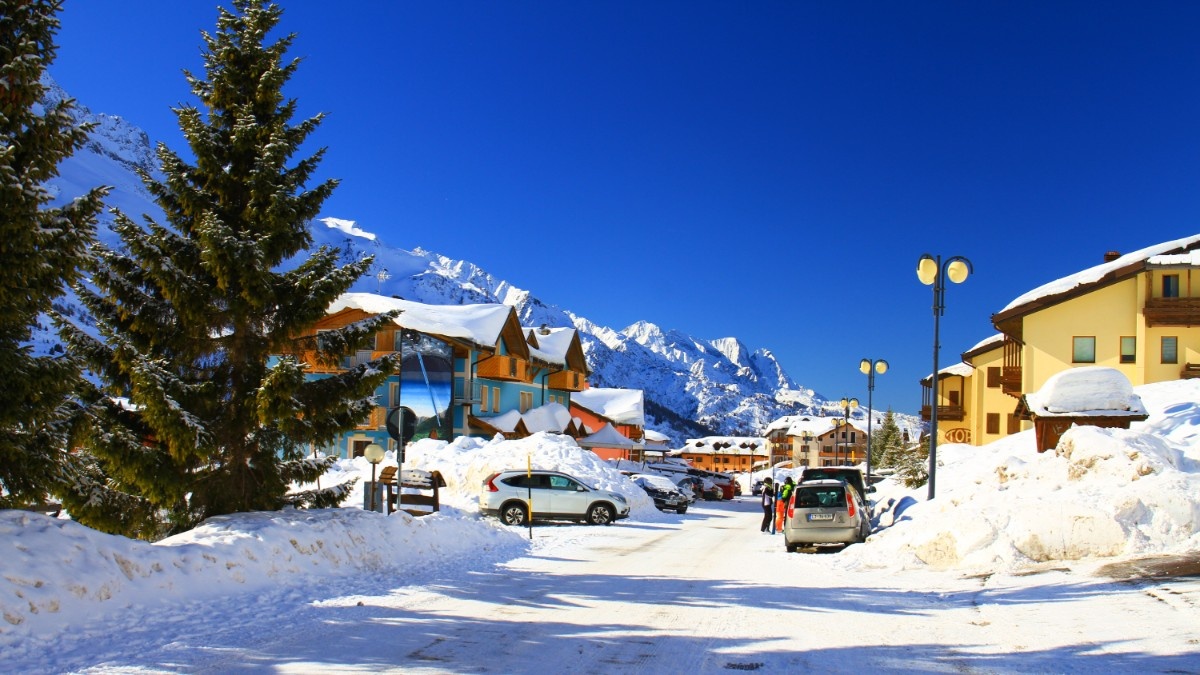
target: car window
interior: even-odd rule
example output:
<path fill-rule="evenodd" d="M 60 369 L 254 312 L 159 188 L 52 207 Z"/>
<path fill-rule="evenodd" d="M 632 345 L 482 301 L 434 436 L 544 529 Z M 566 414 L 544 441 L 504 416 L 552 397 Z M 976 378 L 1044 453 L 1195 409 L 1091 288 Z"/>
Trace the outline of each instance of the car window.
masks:
<path fill-rule="evenodd" d="M 524 474 L 518 474 L 504 481 L 507 484 L 515 487 L 524 488 L 543 489 L 547 487 L 547 476 L 540 474 L 534 474 L 531 476 Z"/>
<path fill-rule="evenodd" d="M 846 506 L 846 496 L 844 490 L 839 486 L 814 486 L 810 487 L 802 487 L 796 492 L 794 504 L 796 508 L 815 508 L 822 507 L 833 508 Z"/>
<path fill-rule="evenodd" d="M 556 490 L 577 491 L 579 484 L 565 476 L 551 475 L 548 476 L 549 482 L 549 487 Z"/>

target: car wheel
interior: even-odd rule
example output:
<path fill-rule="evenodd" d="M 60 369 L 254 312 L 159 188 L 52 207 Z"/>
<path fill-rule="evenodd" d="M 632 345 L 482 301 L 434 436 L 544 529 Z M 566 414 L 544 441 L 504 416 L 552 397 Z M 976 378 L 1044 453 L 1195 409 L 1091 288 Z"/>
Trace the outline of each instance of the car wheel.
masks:
<path fill-rule="evenodd" d="M 795 553 L 798 547 L 798 544 L 789 543 L 785 541 L 785 548 L 788 553 Z"/>
<path fill-rule="evenodd" d="M 506 525 L 515 526 L 525 525 L 529 517 L 525 506 L 518 502 L 511 502 L 503 506 L 500 513 L 501 519 Z"/>
<path fill-rule="evenodd" d="M 587 517 L 590 524 L 599 525 L 607 525 L 611 524 L 613 520 L 613 516 L 611 508 L 604 504 L 595 504 L 589 508 Z"/>
<path fill-rule="evenodd" d="M 684 514 L 687 512 L 687 508 L 685 505 L 684 507 L 680 507 L 677 509 L 677 513 L 680 514 Z"/>

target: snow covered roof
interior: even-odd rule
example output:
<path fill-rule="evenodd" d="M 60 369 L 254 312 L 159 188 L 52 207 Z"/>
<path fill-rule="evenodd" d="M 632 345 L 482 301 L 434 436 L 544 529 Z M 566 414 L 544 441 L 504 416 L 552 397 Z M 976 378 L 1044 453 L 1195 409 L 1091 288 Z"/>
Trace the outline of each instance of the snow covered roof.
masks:
<path fill-rule="evenodd" d="M 969 377 L 973 375 L 975 371 L 974 367 L 964 362 L 958 363 L 939 370 L 939 380 L 949 376 L 956 376 Z M 928 375 L 921 380 L 922 384 L 929 382 L 931 378 Z"/>
<path fill-rule="evenodd" d="M 565 366 L 567 353 L 577 332 L 574 328 L 522 327 L 528 335 L 532 330 L 537 346 L 530 345 L 531 354 L 539 357 L 545 362 Z"/>
<path fill-rule="evenodd" d="M 569 426 L 572 420 L 570 413 L 566 407 L 556 402 L 552 402 L 529 410 L 522 416 L 530 433 L 536 433 L 542 431 L 561 433 Z"/>
<path fill-rule="evenodd" d="M 830 417 L 802 416 L 804 417 L 790 417 L 790 423 L 786 426 L 788 436 L 801 436 L 806 433 L 816 436 L 820 436 L 831 431 L 835 428 L 834 418 Z"/>
<path fill-rule="evenodd" d="M 1024 395 L 1024 403 L 1030 413 L 1039 417 L 1078 417 L 1082 416 L 1111 417 L 1131 416 L 1144 418 L 1147 414 L 1145 407 L 1126 376 L 1117 369 L 1099 366 L 1088 366 L 1068 369 L 1051 376 L 1039 391 Z"/>
<path fill-rule="evenodd" d="M 643 436 L 643 442 L 648 446 L 667 446 L 670 442 L 670 437 L 660 432 L 650 429 L 645 429 Z"/>
<path fill-rule="evenodd" d="M 1026 305 L 1030 305 L 1084 286 L 1096 283 L 1127 268 L 1138 268 L 1152 260 L 1168 259 L 1172 261 L 1184 252 L 1179 249 L 1188 249 L 1200 245 L 1200 234 L 1158 244 L 1121 256 L 1116 259 L 1042 285 L 1020 296 L 1009 303 L 997 316 L 1013 312 Z M 1165 254 L 1173 254 L 1169 258 Z"/>
<path fill-rule="evenodd" d="M 576 404 L 585 409 L 618 424 L 645 425 L 644 408 L 644 393 L 641 389 L 601 388 L 596 387 L 571 394 L 571 403 Z"/>
<path fill-rule="evenodd" d="M 516 410 L 510 410 L 498 415 L 478 418 L 479 419 L 497 430 L 507 433 L 513 432 L 517 427 L 518 423 L 522 421 L 522 416 L 520 412 Z"/>
<path fill-rule="evenodd" d="M 337 298 L 326 311 L 331 314 L 347 309 L 357 309 L 372 314 L 379 314 L 400 309 L 401 313 L 395 320 L 396 324 L 426 334 L 467 340 L 477 345 L 492 347 L 496 345 L 506 324 L 515 313 L 511 306 L 500 304 L 449 305 L 431 305 L 368 293 L 345 293 Z"/>
<path fill-rule="evenodd" d="M 636 447 L 637 443 L 626 437 L 616 430 L 611 423 L 606 423 L 600 430 L 577 441 L 580 446 L 589 447 Z"/>
<path fill-rule="evenodd" d="M 1200 250 L 1195 250 L 1180 254 L 1169 254 L 1153 256 L 1147 260 L 1147 265 L 1158 267 L 1189 266 L 1188 267 L 1200 266 Z"/>
<path fill-rule="evenodd" d="M 997 333 L 982 340 L 972 347 L 963 353 L 964 360 L 972 356 L 976 356 L 1002 345 L 1005 337 L 1004 333 Z"/>
<path fill-rule="evenodd" d="M 567 408 L 555 401 L 529 410 L 524 413 L 515 410 L 511 410 L 495 416 L 480 416 L 475 418 L 503 433 L 510 433 L 516 430 L 520 422 L 524 423 L 525 429 L 529 434 L 541 432 L 563 433 L 571 423 L 572 418 Z"/>

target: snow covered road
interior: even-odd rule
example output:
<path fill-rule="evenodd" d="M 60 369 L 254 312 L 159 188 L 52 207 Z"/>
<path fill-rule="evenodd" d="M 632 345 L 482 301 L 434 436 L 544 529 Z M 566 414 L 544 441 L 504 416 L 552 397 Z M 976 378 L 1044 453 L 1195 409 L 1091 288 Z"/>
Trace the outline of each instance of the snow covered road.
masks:
<path fill-rule="evenodd" d="M 82 630 L 65 643 L 48 672 L 511 673 L 682 673 L 735 671 L 786 672 L 815 669 L 825 672 L 1194 672 L 1200 669 L 1200 583 L 1195 578 L 1123 582 L 1094 575 L 1096 564 L 1069 571 L 1064 564 L 1032 574 L 967 578 L 955 572 L 853 570 L 837 552 L 786 554 L 780 537 L 758 533 L 759 506 L 748 497 L 732 502 L 698 504 L 686 515 L 657 522 L 623 522 L 610 527 L 538 525 L 530 555 L 497 565 L 418 571 L 412 580 L 370 578 L 234 600 L 242 609 L 203 604 L 163 612 L 163 622 L 109 625 L 125 634 L 119 641 L 101 636 L 101 628 Z"/>

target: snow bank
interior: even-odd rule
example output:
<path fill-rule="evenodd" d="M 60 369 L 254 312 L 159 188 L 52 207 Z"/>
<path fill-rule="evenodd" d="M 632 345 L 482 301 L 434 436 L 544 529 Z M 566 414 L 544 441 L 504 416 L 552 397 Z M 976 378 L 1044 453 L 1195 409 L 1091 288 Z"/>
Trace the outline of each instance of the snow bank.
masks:
<path fill-rule="evenodd" d="M 926 488 L 910 491 L 885 482 L 875 496 L 882 514 L 880 524 L 895 523 L 872 536 L 867 545 L 848 548 L 842 557 L 849 566 L 954 569 L 985 572 L 1010 570 L 1034 563 L 1192 551 L 1200 548 L 1200 428 L 1200 382 L 1138 388 L 1153 413 L 1151 418 L 1129 430 L 1076 426 L 1065 432 L 1054 453 L 1037 454 L 1032 430 L 983 447 L 952 444 L 938 446 L 938 496 L 931 502 L 924 501 Z M 900 515 L 885 512 L 907 496 L 910 506 Z"/>
<path fill-rule="evenodd" d="M 152 544 L 97 532 L 72 521 L 19 511 L 0 511 L 0 619 L 0 648 L 32 635 L 47 635 L 61 629 L 65 622 L 104 616 L 133 606 L 146 607 L 208 597 L 322 583 L 365 574 L 411 574 L 413 569 L 507 560 L 527 552 L 529 544 L 525 529 L 507 527 L 478 513 L 479 494 L 485 477 L 501 469 L 531 467 L 564 471 L 597 488 L 619 492 L 629 499 L 632 519 L 644 521 L 673 517 L 659 512 L 644 491 L 610 465 L 564 436 L 542 433 L 517 441 L 460 438 L 451 443 L 426 439 L 409 446 L 404 468 L 440 471 L 448 485 L 440 491 L 441 512 L 417 518 L 401 512 L 389 516 L 362 510 L 364 485 L 372 476 L 372 466 L 362 457 L 342 461 L 321 480 L 324 485 L 361 478 L 341 509 L 248 513 L 209 519 L 192 531 Z M 375 470 L 396 462 L 392 453 Z"/>
<path fill-rule="evenodd" d="M 147 607 L 237 593 L 253 593 L 262 589 L 326 583 L 332 578 L 374 573 L 397 573 L 465 560 L 508 559 L 525 551 L 528 545 L 519 532 L 492 521 L 464 518 L 456 511 L 417 518 L 402 513 L 389 517 L 356 508 L 248 513 L 209 519 L 194 530 L 153 544 L 100 533 L 72 521 L 19 511 L 0 511 L 0 540 L 5 544 L 0 569 L 0 648 L 28 636 L 57 631 L 65 621 L 107 616 L 133 606 Z"/>

